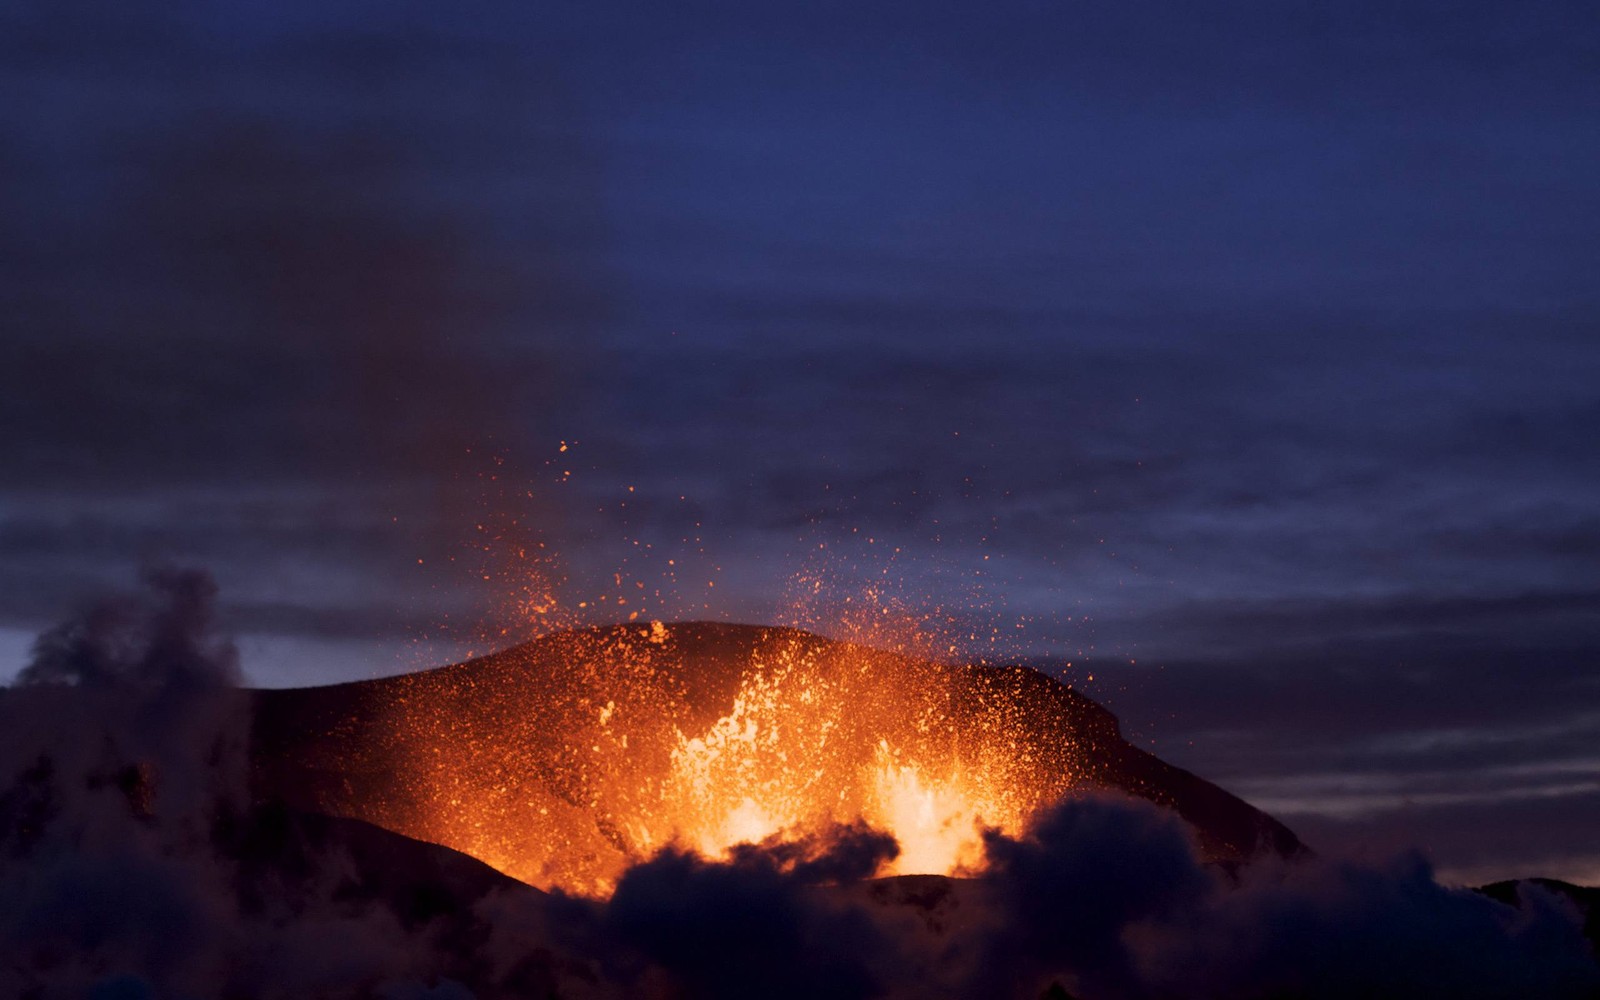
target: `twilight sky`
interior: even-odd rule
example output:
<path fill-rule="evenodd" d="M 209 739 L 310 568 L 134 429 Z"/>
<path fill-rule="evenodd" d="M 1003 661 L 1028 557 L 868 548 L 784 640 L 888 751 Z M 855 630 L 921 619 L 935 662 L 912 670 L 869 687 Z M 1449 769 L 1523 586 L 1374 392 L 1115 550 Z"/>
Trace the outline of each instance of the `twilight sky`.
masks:
<path fill-rule="evenodd" d="M 1588 2 L 808 4 L 471 2 L 412 9 L 364 1 L 107 5 L 0 3 L 0 680 L 20 669 L 35 633 L 155 560 L 214 571 L 254 683 L 312 684 L 432 665 L 481 647 L 484 627 L 526 635 L 528 579 L 558 577 L 563 621 L 696 616 L 829 625 L 874 580 L 968 654 L 1047 661 L 1111 706 L 1143 743 L 1277 814 L 1317 847 L 1381 851 L 1421 843 L 1457 878 L 1549 873 L 1600 883 L 1600 85 L 1600 20 Z M 807 575 L 828 579 L 823 598 L 803 599 Z"/>

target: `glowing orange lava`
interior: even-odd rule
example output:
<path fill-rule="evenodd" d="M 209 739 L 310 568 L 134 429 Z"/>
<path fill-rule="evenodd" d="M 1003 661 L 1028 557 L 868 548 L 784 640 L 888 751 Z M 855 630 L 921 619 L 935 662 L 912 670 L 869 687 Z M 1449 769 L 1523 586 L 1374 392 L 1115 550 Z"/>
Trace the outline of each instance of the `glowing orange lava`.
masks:
<path fill-rule="evenodd" d="M 998 782 L 996 762 L 979 747 L 967 750 L 974 758 L 965 760 L 936 691 L 929 690 L 927 670 L 866 663 L 827 672 L 796 643 L 779 646 L 775 663 L 756 657 L 745 675 L 730 712 L 693 736 L 678 730 L 661 806 L 642 847 L 676 839 L 710 856 L 720 856 L 735 844 L 806 835 L 831 824 L 861 821 L 894 834 L 902 851 L 890 870 L 895 874 L 950 873 L 978 859 L 982 826 L 1015 827 L 1026 808 Z"/>
<path fill-rule="evenodd" d="M 837 825 L 862 822 L 896 837 L 901 853 L 882 874 L 955 873 L 980 860 L 983 827 L 1018 830 L 1037 807 L 1062 795 L 1074 781 L 1072 741 L 1028 718 L 1004 671 L 951 667 L 789 629 L 645 623 L 567 632 L 457 667 L 392 679 L 383 703 L 351 722 L 376 733 L 359 741 L 368 760 L 340 760 L 342 773 L 363 773 L 364 790 L 343 810 L 407 834 L 455 847 L 533 885 L 605 896 L 622 870 L 672 843 L 716 858 L 739 843 L 805 838 Z"/>

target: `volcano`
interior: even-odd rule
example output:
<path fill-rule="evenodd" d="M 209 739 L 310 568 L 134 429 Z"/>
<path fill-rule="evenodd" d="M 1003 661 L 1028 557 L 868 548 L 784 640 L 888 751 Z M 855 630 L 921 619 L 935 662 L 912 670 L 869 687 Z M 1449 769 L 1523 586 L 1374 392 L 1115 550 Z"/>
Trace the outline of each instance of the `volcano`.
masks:
<path fill-rule="evenodd" d="M 25 684 L 0 694 L 0 995 L 394 998 L 630 997 L 687 998 L 1160 997 L 1596 997 L 1593 890 L 1543 880 L 1498 884 L 1481 892 L 1439 885 L 1417 857 L 1374 866 L 1314 858 L 1285 827 L 1226 792 L 1127 743 L 1111 713 L 1066 685 L 1027 667 L 950 664 L 786 628 L 653 623 L 566 631 L 483 658 L 415 674 L 320 688 L 246 691 L 196 678 L 195 642 L 136 651 L 136 665 L 173 664 L 167 675 Z"/>
<path fill-rule="evenodd" d="M 253 691 L 252 786 L 254 796 L 304 811 L 353 818 L 466 853 L 534 886 L 603 897 L 623 870 L 672 843 L 713 856 L 737 844 L 795 837 L 824 824 L 864 822 L 895 835 L 902 851 L 888 874 L 954 874 L 980 859 L 982 829 L 1020 830 L 1034 811 L 1077 792 L 1110 790 L 1153 802 L 1182 816 L 1208 860 L 1233 865 L 1264 855 L 1294 857 L 1307 851 L 1287 827 L 1224 790 L 1129 744 L 1112 713 L 1066 684 L 1026 666 L 947 665 L 794 629 L 711 623 L 658 623 L 567 630 L 491 655 L 420 673 L 323 687 Z"/>

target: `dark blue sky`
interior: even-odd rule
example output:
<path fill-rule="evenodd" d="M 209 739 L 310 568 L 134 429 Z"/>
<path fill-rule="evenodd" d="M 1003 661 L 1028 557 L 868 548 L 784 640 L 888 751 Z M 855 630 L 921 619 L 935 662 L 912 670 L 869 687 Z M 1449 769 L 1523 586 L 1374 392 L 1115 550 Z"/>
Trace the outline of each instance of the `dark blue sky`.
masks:
<path fill-rule="evenodd" d="M 847 594 L 886 570 L 900 601 L 948 612 L 952 640 L 986 654 L 1059 660 L 1157 750 L 1275 811 L 1317 845 L 1427 845 L 1455 873 L 1600 875 L 1600 295 L 1600 23 L 1587 3 L 657 5 L 476 3 L 407 10 L 377 3 L 104 5 L 60 2 L 0 5 L 0 677 L 18 669 L 35 632 L 153 558 L 209 565 L 219 578 L 254 681 L 290 685 L 407 669 L 463 651 L 434 627 L 504 614 L 502 582 L 472 587 L 474 525 L 515 515 L 559 552 L 568 605 L 611 589 L 613 571 L 649 584 L 647 613 L 827 623 L 832 607 L 794 611 L 797 572 L 823 571 Z"/>

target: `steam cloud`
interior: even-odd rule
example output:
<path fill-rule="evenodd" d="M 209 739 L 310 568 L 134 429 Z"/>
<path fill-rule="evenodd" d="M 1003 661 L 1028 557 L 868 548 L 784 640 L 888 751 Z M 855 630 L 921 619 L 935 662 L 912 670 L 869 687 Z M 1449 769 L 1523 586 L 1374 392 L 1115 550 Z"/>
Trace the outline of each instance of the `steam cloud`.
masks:
<path fill-rule="evenodd" d="M 17 675 L 19 684 L 74 684 L 89 687 L 151 687 L 214 688 L 234 685 L 239 681 L 238 656 L 232 643 L 212 636 L 216 583 L 203 571 L 161 567 L 147 570 L 144 577 L 148 593 L 104 599 L 81 615 L 42 634 L 35 644 L 33 660 Z"/>
<path fill-rule="evenodd" d="M 825 841 L 794 842 L 737 848 L 728 863 L 710 863 L 691 853 L 671 849 L 626 872 L 602 914 L 603 923 L 619 942 L 636 949 L 698 996 L 730 999 L 758 994 L 774 998 L 832 996 L 846 1000 L 880 995 L 882 988 L 872 967 L 890 943 L 863 909 L 838 904 L 813 894 L 815 885 L 867 879 L 899 851 L 891 836 L 857 825 L 839 829 Z"/>
<path fill-rule="evenodd" d="M 898 850 L 891 837 L 857 824 L 806 841 L 743 846 L 718 863 L 674 847 L 627 871 L 605 903 L 539 893 L 459 855 L 360 824 L 251 804 L 246 783 L 247 707 L 233 647 L 212 631 L 213 582 L 202 572 L 161 569 L 145 575 L 146 593 L 104 601 L 42 636 L 16 687 L 0 695 L 0 994 L 37 997 L 372 996 L 401 1000 L 512 996 L 847 997 L 1077 997 L 1081 1000 L 1264 997 L 1593 997 L 1600 988 L 1600 970 L 1567 899 L 1525 883 L 1517 907 L 1437 883 L 1423 860 L 1406 856 L 1376 867 L 1315 860 L 1222 871 L 1201 861 L 1187 830 L 1172 814 L 1141 802 L 1098 796 L 1071 798 L 1038 818 L 1025 837 L 985 836 L 986 867 L 969 879 L 869 879 Z"/>

